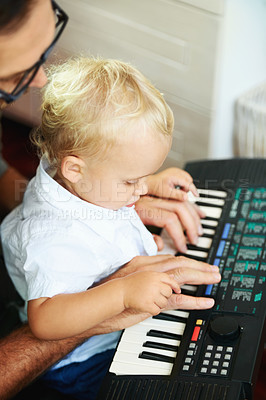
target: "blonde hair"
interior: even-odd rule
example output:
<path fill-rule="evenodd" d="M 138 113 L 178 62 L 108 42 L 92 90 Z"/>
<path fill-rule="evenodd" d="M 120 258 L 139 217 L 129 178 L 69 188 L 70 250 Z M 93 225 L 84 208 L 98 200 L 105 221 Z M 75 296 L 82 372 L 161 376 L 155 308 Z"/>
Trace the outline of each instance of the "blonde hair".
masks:
<path fill-rule="evenodd" d="M 126 137 L 132 125 L 144 120 L 144 126 L 149 127 L 149 131 L 155 131 L 165 136 L 171 136 L 173 128 L 173 114 L 160 92 L 137 70 L 129 64 L 117 60 L 82 57 L 75 57 L 58 66 L 52 66 L 48 72 L 48 83 L 43 92 L 42 115 L 42 123 L 40 129 L 33 133 L 32 140 L 38 147 L 40 156 L 45 155 L 53 167 L 58 168 L 61 164 L 62 159 L 66 156 L 71 155 L 90 157 L 93 162 L 103 160 L 109 150 L 119 140 Z"/>

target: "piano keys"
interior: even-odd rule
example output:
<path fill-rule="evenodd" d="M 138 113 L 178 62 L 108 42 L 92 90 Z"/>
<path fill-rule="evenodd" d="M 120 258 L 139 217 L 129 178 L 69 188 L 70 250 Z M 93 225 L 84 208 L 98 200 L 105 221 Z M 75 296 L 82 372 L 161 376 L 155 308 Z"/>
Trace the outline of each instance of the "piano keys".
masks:
<path fill-rule="evenodd" d="M 203 228 L 203 235 L 199 237 L 197 245 L 192 245 L 187 241 L 188 252 L 182 255 L 206 262 L 208 255 L 208 250 L 211 248 L 212 240 L 215 234 L 215 230 L 218 226 L 218 222 L 221 216 L 227 193 L 222 190 L 217 190 L 199 189 L 200 197 L 195 197 L 190 191 L 188 194 L 188 200 L 197 204 L 200 209 L 205 213 L 205 218 L 201 219 L 201 223 Z M 173 254 L 180 255 L 175 248 L 171 239 L 165 230 L 162 230 L 161 236 L 164 241 L 164 248 L 159 254 Z"/>
<path fill-rule="evenodd" d="M 217 301 L 213 309 L 192 311 L 174 310 L 164 312 L 133 327 L 125 329 L 97 400 L 125 399 L 130 400 L 143 399 L 164 400 L 212 400 L 216 399 L 237 400 L 252 400 L 252 392 L 266 337 L 264 328 L 266 309 L 266 249 L 265 244 L 266 222 L 266 190 L 265 186 L 266 160 L 232 160 L 189 163 L 186 169 L 195 179 L 200 194 L 199 198 L 189 195 L 191 200 L 203 209 L 206 215 L 202 220 L 203 234 L 196 246 L 188 245 L 188 257 L 199 259 L 219 266 L 222 277 L 221 284 L 204 286 L 183 285 L 182 290 L 188 294 L 212 296 Z M 161 234 L 165 242 L 165 247 L 162 253 L 175 254 L 172 242 L 165 231 Z"/>
<path fill-rule="evenodd" d="M 124 332 L 119 344 L 114 358 L 109 371 L 118 374 L 129 374 L 133 375 L 144 374 L 169 375 L 172 369 L 184 331 L 189 312 L 174 310 L 164 311 L 164 312 L 157 316 L 149 318 L 134 326 L 127 328 Z M 147 355 L 144 359 L 143 353 Z"/>
<path fill-rule="evenodd" d="M 125 374 L 136 375 L 141 374 L 166 375 L 170 375 L 176 358 L 178 357 L 178 348 L 181 342 L 189 312 L 177 310 L 171 310 L 162 312 L 159 316 L 152 317 L 136 325 L 126 329 L 123 334 L 109 371 L 116 374 Z M 226 198 L 226 193 L 223 191 L 212 191 L 210 196 L 207 190 L 200 190 L 201 195 L 206 196 L 197 198 L 189 194 L 189 201 L 196 202 L 200 208 L 204 201 L 204 211 L 207 217 L 211 221 L 216 221 L 221 214 L 224 204 L 224 200 L 216 204 L 216 208 L 214 213 L 213 206 L 213 200 L 217 201 L 217 197 Z M 208 250 L 210 249 L 215 230 L 207 230 L 208 236 L 206 238 L 203 230 L 203 236 L 199 238 L 197 245 L 191 246 L 188 243 L 188 250 L 185 256 L 189 255 L 193 258 L 206 261 L 208 256 Z M 161 254 L 176 254 L 177 252 L 170 237 L 164 229 L 161 235 L 166 244 Z M 188 295 L 194 295 L 198 287 L 191 285 L 183 285 L 182 292 Z M 204 226 L 204 218 L 202 222 Z"/>

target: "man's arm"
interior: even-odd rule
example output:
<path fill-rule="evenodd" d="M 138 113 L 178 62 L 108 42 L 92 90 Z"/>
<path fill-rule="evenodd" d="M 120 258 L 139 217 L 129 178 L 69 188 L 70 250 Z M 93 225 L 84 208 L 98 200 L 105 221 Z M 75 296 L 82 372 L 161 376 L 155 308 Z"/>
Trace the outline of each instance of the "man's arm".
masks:
<path fill-rule="evenodd" d="M 34 337 L 31 332 L 28 325 L 24 325 L 10 334 L 6 337 L 0 340 L 0 391 L 2 399 L 10 399 L 22 389 L 30 383 L 50 366 L 69 352 L 80 343 L 82 343 L 82 338 L 71 338 L 63 341 L 41 341 Z"/>
<path fill-rule="evenodd" d="M 14 331 L 6 337 L 0 340 L 0 388 L 1 400 L 5 400 L 10 399 L 14 396 L 21 390 L 28 385 L 59 360 L 91 336 L 117 331 L 140 322 L 150 316 L 146 314 L 135 314 L 129 311 L 125 312 L 116 317 L 112 318 L 85 332 L 81 335 L 61 340 L 48 341 L 44 340 L 40 340 L 33 336 L 28 324 L 22 326 Z"/>
<path fill-rule="evenodd" d="M 40 340 L 33 336 L 27 324 L 13 332 L 5 338 L 0 340 L 0 391 L 2 400 L 9 399 L 30 383 L 56 362 L 85 340 L 91 336 L 120 330 L 136 324 L 149 317 L 149 314 L 137 313 L 127 310 L 122 313 L 112 318 L 107 320 L 85 332 L 81 335 L 62 340 L 52 341 L 48 341 Z M 176 257 L 165 255 L 159 255 L 151 257 L 136 257 L 127 264 L 109 279 L 120 277 L 139 271 L 151 270 L 171 273 L 180 285 L 184 283 L 199 284 L 217 283 L 220 279 L 217 267 L 181 257 Z M 172 296 L 167 308 L 195 309 L 201 309 L 213 307 L 213 300 L 205 298 L 197 298 L 180 294 Z"/>

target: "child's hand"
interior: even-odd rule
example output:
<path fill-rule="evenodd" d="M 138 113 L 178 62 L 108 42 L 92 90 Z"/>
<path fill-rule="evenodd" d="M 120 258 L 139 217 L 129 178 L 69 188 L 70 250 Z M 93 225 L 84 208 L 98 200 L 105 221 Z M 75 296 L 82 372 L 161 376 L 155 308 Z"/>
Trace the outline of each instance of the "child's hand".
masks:
<path fill-rule="evenodd" d="M 161 310 L 167 306 L 169 297 L 172 295 L 172 290 L 176 293 L 181 293 L 181 289 L 173 277 L 165 273 L 149 271 L 147 272 L 141 272 L 135 273 L 123 278 L 124 288 L 124 304 L 125 308 L 133 309 L 138 312 L 144 312 L 149 313 L 152 315 L 156 315 L 161 312 Z"/>
<path fill-rule="evenodd" d="M 154 175 L 147 177 L 148 193 L 149 195 L 153 195 L 157 197 L 168 199 L 183 201 L 188 200 L 187 193 L 190 190 L 195 196 L 199 196 L 197 190 L 189 173 L 181 169 L 177 168 L 169 168 Z"/>

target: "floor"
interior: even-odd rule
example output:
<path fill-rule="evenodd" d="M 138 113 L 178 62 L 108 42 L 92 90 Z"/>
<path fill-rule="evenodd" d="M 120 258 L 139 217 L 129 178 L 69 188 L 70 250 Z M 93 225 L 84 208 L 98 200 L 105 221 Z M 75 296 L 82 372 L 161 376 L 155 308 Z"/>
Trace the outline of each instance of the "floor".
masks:
<path fill-rule="evenodd" d="M 30 128 L 13 121 L 3 118 L 2 124 L 3 132 L 3 153 L 6 160 L 28 178 L 31 178 L 35 173 L 36 168 L 38 164 L 38 158 L 30 142 L 29 137 Z M 254 394 L 253 400 L 266 400 L 266 350 L 264 350 L 260 369 L 258 374 L 258 378 Z"/>

